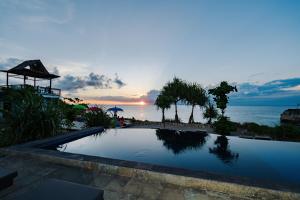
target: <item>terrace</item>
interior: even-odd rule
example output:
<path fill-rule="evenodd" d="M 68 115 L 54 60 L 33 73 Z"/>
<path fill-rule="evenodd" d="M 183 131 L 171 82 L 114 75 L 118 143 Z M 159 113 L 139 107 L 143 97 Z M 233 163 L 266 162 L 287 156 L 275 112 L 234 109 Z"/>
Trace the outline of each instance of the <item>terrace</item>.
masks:
<path fill-rule="evenodd" d="M 49 73 L 43 64 L 40 60 L 27 60 L 16 66 L 8 70 L 0 70 L 0 72 L 6 73 L 6 85 L 0 86 L 0 90 L 3 90 L 5 88 L 17 89 L 21 89 L 29 87 L 33 87 L 37 93 L 41 95 L 46 98 L 59 98 L 61 93 L 61 90 L 56 88 L 52 88 L 52 80 L 60 77 L 60 76 L 53 74 Z M 12 84 L 14 85 L 9 84 L 9 78 L 23 79 L 23 84 Z M 49 86 L 44 87 L 36 85 L 38 81 L 42 81 L 44 80 L 49 80 Z M 33 85 L 28 84 L 28 81 L 32 81 Z"/>

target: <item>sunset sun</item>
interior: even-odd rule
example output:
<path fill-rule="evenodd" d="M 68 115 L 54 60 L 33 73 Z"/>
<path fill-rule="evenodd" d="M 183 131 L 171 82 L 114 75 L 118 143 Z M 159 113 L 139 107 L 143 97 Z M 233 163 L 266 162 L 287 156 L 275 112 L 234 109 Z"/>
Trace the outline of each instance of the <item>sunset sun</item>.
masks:
<path fill-rule="evenodd" d="M 140 101 L 139 104 L 140 105 L 144 105 L 147 104 L 143 101 Z"/>

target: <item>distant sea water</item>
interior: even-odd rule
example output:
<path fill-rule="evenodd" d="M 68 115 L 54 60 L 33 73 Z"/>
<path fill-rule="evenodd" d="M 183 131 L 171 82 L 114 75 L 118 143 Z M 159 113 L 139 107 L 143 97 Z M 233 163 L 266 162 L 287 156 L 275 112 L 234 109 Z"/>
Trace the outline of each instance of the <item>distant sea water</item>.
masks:
<path fill-rule="evenodd" d="M 280 124 L 280 114 L 285 110 L 292 107 L 284 106 L 229 106 L 226 110 L 226 116 L 230 117 L 232 121 L 243 123 L 244 122 L 254 122 L 259 124 L 264 125 L 274 126 Z M 157 110 L 154 105 L 144 105 L 142 106 L 118 106 L 124 109 L 124 112 L 120 112 L 119 115 L 127 118 L 131 118 L 133 117 L 140 120 L 159 121 L 161 120 L 161 110 Z M 189 118 L 191 111 L 191 106 L 179 105 L 178 108 L 178 115 L 182 122 L 187 122 Z M 203 123 L 207 121 L 202 117 L 202 110 L 197 106 L 194 111 L 194 117 L 195 121 Z M 174 119 L 175 111 L 174 105 L 168 110 L 167 110 L 165 114 L 167 119 Z M 106 108 L 111 107 L 106 105 Z"/>

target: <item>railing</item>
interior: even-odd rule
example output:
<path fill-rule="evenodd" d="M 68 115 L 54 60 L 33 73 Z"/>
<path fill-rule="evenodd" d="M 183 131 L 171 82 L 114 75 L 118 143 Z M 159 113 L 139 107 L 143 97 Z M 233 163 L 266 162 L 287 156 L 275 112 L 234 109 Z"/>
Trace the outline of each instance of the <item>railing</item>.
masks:
<path fill-rule="evenodd" d="M 4 88 L 19 89 L 29 88 L 30 87 L 35 89 L 38 94 L 42 95 L 46 95 L 59 96 L 61 95 L 61 91 L 60 89 L 47 87 L 35 86 L 36 87 L 29 85 L 23 85 L 19 84 L 21 85 L 4 85 L 0 86 L 0 88 Z"/>

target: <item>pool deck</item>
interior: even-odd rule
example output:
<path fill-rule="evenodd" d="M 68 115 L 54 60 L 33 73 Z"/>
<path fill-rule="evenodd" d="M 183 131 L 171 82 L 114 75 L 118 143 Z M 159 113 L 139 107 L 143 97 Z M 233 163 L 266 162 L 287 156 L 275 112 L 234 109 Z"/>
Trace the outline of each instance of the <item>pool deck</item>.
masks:
<path fill-rule="evenodd" d="M 112 159 L 60 152 L 41 148 L 70 141 L 75 139 L 101 131 L 103 128 L 94 128 L 43 140 L 37 141 L 11 147 L 0 149 L 0 167 L 13 170 L 17 170 L 19 175 L 16 179 L 15 184 L 11 187 L 0 192 L 0 199 L 11 199 L 37 186 L 47 178 L 55 178 L 97 187 L 104 190 L 104 199 L 170 199 L 235 199 L 300 199 L 299 188 L 290 188 L 280 185 L 270 185 L 266 183 L 252 183 L 240 178 L 231 178 L 205 173 L 196 173 L 192 171 L 158 166 L 142 163 Z"/>
<path fill-rule="evenodd" d="M 17 170 L 19 175 L 17 177 L 13 186 L 7 189 L 0 191 L 0 199 L 5 200 L 10 200 L 36 187 L 44 180 L 48 178 L 55 178 L 59 179 L 96 187 L 100 189 L 104 190 L 104 200 L 131 199 L 143 199 L 147 200 L 154 199 L 169 199 L 173 200 L 186 199 L 196 199 L 211 200 L 216 199 L 220 200 L 231 199 L 249 199 L 236 196 L 231 196 L 220 193 L 194 189 L 164 183 L 157 181 L 143 181 L 135 178 L 99 173 L 93 170 L 88 170 L 80 168 L 67 166 L 45 162 L 28 157 L 20 156 L 6 156 L 1 158 L 0 159 L 0 167 L 10 169 Z"/>

